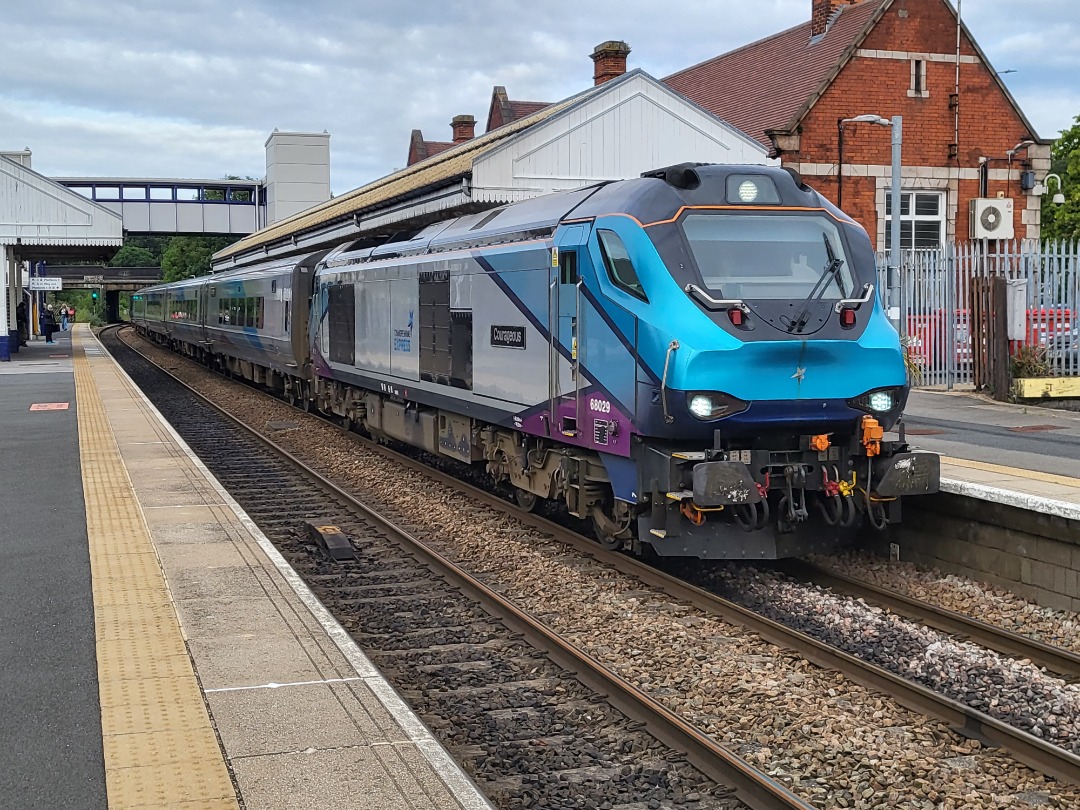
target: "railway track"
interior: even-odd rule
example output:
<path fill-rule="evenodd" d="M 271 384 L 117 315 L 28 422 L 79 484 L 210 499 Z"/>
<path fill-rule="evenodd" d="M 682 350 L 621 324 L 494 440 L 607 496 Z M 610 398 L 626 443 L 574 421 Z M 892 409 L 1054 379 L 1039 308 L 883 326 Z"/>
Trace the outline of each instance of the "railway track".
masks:
<path fill-rule="evenodd" d="M 886 693 L 899 703 L 923 715 L 941 720 L 961 734 L 1004 749 L 1020 761 L 1043 773 L 1073 784 L 1080 784 L 1080 758 L 1062 749 L 930 690 L 751 611 L 623 555 L 606 552 L 585 538 L 537 515 L 522 513 L 492 493 L 471 487 L 443 473 L 393 453 L 396 463 L 423 470 L 425 474 L 456 488 L 468 491 L 469 497 L 514 515 L 515 519 L 549 534 L 609 566 L 706 613 L 753 631 L 769 642 L 795 652 L 821 667 L 838 671 L 854 682 Z M 677 750 L 691 750 L 676 743 Z M 384 447 L 379 452 L 390 454 Z"/>
<path fill-rule="evenodd" d="M 107 333 L 102 339 L 138 384 L 332 612 L 442 738 L 493 800 L 505 807 L 575 807 L 583 795 L 596 807 L 663 807 L 687 804 L 702 810 L 738 807 L 809 810 L 812 806 L 604 667 L 405 529 L 359 502 L 297 459 L 193 391 L 162 370 Z M 356 548 L 355 559 L 334 562 L 313 547 L 302 527 L 304 520 L 338 526 Z"/>
<path fill-rule="evenodd" d="M 810 582 L 838 593 L 843 593 L 887 609 L 899 615 L 914 619 L 949 634 L 1006 655 L 1028 660 L 1034 664 L 1069 680 L 1080 681 L 1080 654 L 996 626 L 942 607 L 918 600 L 893 590 L 862 581 L 811 563 L 802 561 L 788 561 L 778 568 L 799 581 Z"/>

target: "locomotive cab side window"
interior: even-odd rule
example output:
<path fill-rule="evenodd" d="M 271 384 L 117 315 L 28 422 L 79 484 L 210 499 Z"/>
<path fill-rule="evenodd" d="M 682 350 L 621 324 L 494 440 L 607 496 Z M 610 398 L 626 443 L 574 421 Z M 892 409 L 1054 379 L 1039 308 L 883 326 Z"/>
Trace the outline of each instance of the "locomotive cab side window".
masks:
<path fill-rule="evenodd" d="M 599 229 L 597 234 L 607 274 L 610 279 L 615 286 L 644 301 L 648 300 L 623 241 L 614 231 Z"/>

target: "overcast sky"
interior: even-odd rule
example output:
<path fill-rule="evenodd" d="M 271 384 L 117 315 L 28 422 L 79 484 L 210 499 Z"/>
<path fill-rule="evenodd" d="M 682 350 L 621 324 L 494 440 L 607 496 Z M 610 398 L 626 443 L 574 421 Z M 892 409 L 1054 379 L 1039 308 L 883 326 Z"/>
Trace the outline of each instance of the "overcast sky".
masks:
<path fill-rule="evenodd" d="M 505 85 L 512 100 L 556 101 L 592 85 L 592 47 L 607 39 L 623 39 L 633 47 L 628 64 L 659 77 L 809 19 L 812 0 L 676 0 L 659 4 L 642 0 L 467 0 L 458 3 L 422 0 L 5 0 L 0 31 L 0 150 L 31 148 L 34 169 L 49 176 L 115 176 L 221 178 L 230 174 L 262 178 L 265 174 L 264 144 L 272 129 L 331 133 L 331 185 L 336 195 L 404 166 L 411 129 L 420 127 L 428 140 L 450 140 L 449 119 L 458 114 L 473 114 L 482 133 L 493 84 Z M 997 71 L 1016 71 L 1002 76 L 1041 136 L 1052 139 L 1080 113 L 1080 4 L 1077 0 L 963 0 L 963 18 Z"/>

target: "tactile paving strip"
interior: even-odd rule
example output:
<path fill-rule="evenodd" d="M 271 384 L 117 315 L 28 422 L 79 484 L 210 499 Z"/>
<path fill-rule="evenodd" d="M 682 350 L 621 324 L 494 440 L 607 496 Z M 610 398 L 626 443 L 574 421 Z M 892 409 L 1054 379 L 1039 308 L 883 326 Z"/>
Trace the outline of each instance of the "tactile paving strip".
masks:
<path fill-rule="evenodd" d="M 192 807 L 205 808 L 238 808 L 236 795 L 188 656 L 174 609 L 136 497 L 121 458 L 78 331 L 73 338 L 76 396 L 97 633 L 97 654 L 108 803 L 110 808 Z M 124 384 L 107 361 L 96 360 L 103 383 L 112 375 L 118 387 Z"/>

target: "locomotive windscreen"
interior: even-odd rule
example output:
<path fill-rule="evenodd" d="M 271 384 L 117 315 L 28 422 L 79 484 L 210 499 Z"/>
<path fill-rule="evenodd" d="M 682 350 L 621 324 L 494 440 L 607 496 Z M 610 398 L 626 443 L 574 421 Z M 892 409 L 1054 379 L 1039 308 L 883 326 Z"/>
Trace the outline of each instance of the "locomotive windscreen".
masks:
<path fill-rule="evenodd" d="M 834 260 L 841 262 L 838 271 L 831 274 L 819 299 L 834 300 L 849 297 L 855 288 L 855 282 L 837 227 L 825 217 L 798 215 L 758 215 L 692 214 L 684 218 L 683 227 L 705 288 L 721 297 L 745 300 L 801 300 L 810 295 Z"/>

